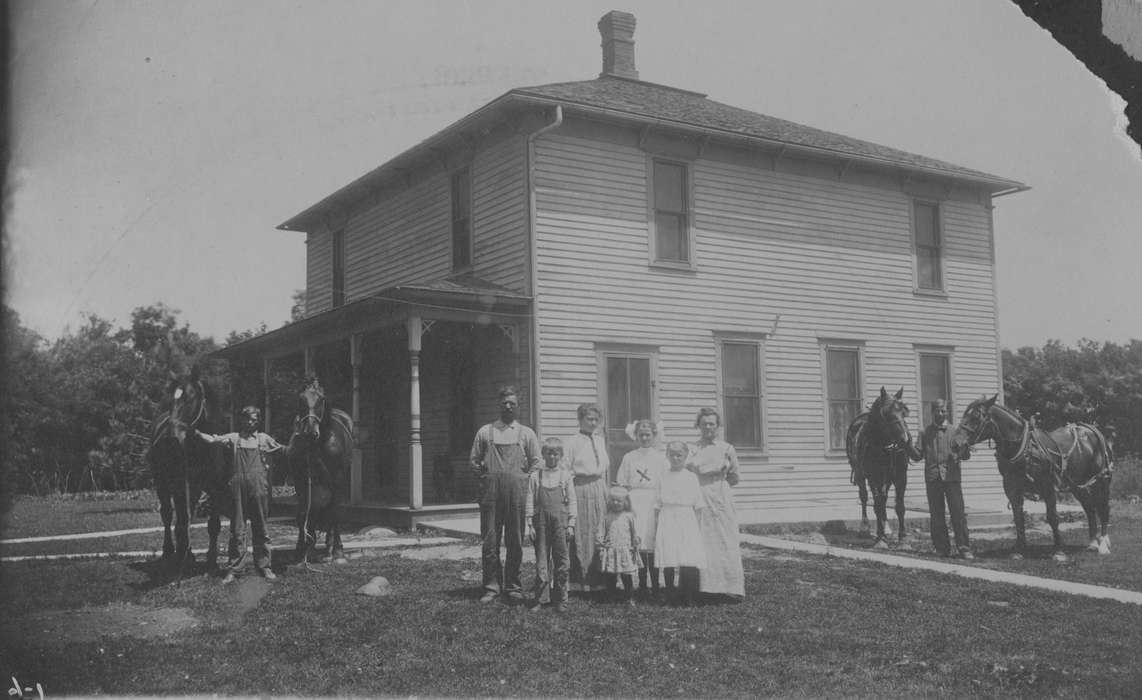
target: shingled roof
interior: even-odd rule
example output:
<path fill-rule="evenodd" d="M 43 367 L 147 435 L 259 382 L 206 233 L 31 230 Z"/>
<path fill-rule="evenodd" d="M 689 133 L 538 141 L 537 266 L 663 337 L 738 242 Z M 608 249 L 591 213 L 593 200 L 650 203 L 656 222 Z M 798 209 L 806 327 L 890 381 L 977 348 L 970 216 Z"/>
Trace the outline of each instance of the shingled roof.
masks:
<path fill-rule="evenodd" d="M 704 94 L 611 75 L 604 75 L 592 80 L 558 83 L 514 89 L 508 94 L 528 98 L 545 98 L 562 103 L 623 113 L 675 124 L 682 129 L 696 127 L 793 146 L 800 146 L 830 152 L 838 156 L 877 160 L 890 165 L 945 174 L 952 177 L 990 183 L 1003 189 L 1024 187 L 1021 183 L 942 161 L 807 126 L 711 100 Z"/>

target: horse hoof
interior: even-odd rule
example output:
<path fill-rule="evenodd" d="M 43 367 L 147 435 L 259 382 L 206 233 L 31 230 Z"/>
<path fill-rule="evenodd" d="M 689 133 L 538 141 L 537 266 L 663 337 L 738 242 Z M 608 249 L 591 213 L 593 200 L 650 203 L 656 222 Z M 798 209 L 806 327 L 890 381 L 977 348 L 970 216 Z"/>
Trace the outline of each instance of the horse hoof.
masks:
<path fill-rule="evenodd" d="M 1099 540 L 1097 550 L 1099 554 L 1109 554 L 1111 553 L 1109 537 L 1101 537 Z"/>
<path fill-rule="evenodd" d="M 882 538 L 878 538 L 872 547 L 875 549 L 881 549 L 879 550 L 889 549 L 889 546 L 886 540 Z"/>
<path fill-rule="evenodd" d="M 900 551 L 912 551 L 912 547 L 906 540 L 902 539 L 898 541 L 897 548 Z"/>

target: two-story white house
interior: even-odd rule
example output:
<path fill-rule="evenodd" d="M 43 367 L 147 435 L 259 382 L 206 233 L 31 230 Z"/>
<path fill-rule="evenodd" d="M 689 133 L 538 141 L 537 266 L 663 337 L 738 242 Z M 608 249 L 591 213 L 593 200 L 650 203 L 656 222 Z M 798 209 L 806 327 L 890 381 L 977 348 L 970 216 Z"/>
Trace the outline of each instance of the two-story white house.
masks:
<path fill-rule="evenodd" d="M 406 526 L 423 518 L 475 513 L 467 456 L 476 427 L 495 418 L 497 386 L 509 382 L 520 388 L 523 420 L 543 437 L 572 435 L 579 403 L 599 402 L 615 466 L 631 444 L 622 429 L 635 418 L 659 420 L 667 438 L 693 440 L 695 410 L 708 404 L 722 411 L 725 438 L 738 448 L 743 475 L 735 496 L 743 523 L 765 521 L 769 513 L 813 503 L 857 503 L 842 445 L 847 424 L 884 386 L 903 389 L 919 431 L 931 398 L 948 398 L 954 413 L 973 398 L 1001 387 L 992 209 L 994 198 L 1027 189 L 1019 182 L 722 104 L 695 92 L 642 81 L 634 65 L 634 16 L 612 11 L 600 20 L 604 69 L 596 79 L 513 89 L 290 218 L 278 228 L 307 235 L 307 318 L 220 352 L 231 361 L 266 368 L 286 362 L 316 371 L 333 396 L 356 420 L 360 439 L 346 498 L 355 515 Z M 980 454 L 965 466 L 965 498 L 1002 492 L 990 457 Z"/>

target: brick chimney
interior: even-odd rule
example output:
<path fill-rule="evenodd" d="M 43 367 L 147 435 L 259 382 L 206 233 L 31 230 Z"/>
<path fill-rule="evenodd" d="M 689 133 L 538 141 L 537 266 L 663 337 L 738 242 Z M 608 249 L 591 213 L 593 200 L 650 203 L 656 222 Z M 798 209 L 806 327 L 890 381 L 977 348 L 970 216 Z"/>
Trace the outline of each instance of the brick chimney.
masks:
<path fill-rule="evenodd" d="M 610 75 L 638 80 L 639 75 L 635 63 L 633 34 L 636 24 L 635 16 L 626 12 L 611 10 L 599 20 L 598 27 L 602 38 L 603 60 L 603 69 L 600 77 Z"/>

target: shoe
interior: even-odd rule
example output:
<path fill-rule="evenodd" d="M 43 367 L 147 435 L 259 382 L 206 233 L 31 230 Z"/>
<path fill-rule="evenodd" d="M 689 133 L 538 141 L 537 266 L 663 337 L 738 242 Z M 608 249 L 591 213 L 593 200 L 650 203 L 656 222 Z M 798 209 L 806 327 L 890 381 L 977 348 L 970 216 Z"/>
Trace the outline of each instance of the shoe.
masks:
<path fill-rule="evenodd" d="M 480 597 L 479 602 L 482 604 L 486 604 L 494 602 L 498 597 L 498 593 L 493 591 L 487 591 Z"/>
<path fill-rule="evenodd" d="M 507 599 L 510 604 L 523 604 L 525 600 L 524 596 L 521 592 L 517 591 L 511 591 L 506 594 Z"/>
<path fill-rule="evenodd" d="M 277 577 L 271 569 L 265 568 L 267 569 L 262 570 L 262 576 L 268 581 L 276 581 Z"/>
<path fill-rule="evenodd" d="M 236 580 L 235 574 L 231 571 L 226 574 L 222 581 L 223 586 L 224 585 L 232 583 Z"/>

